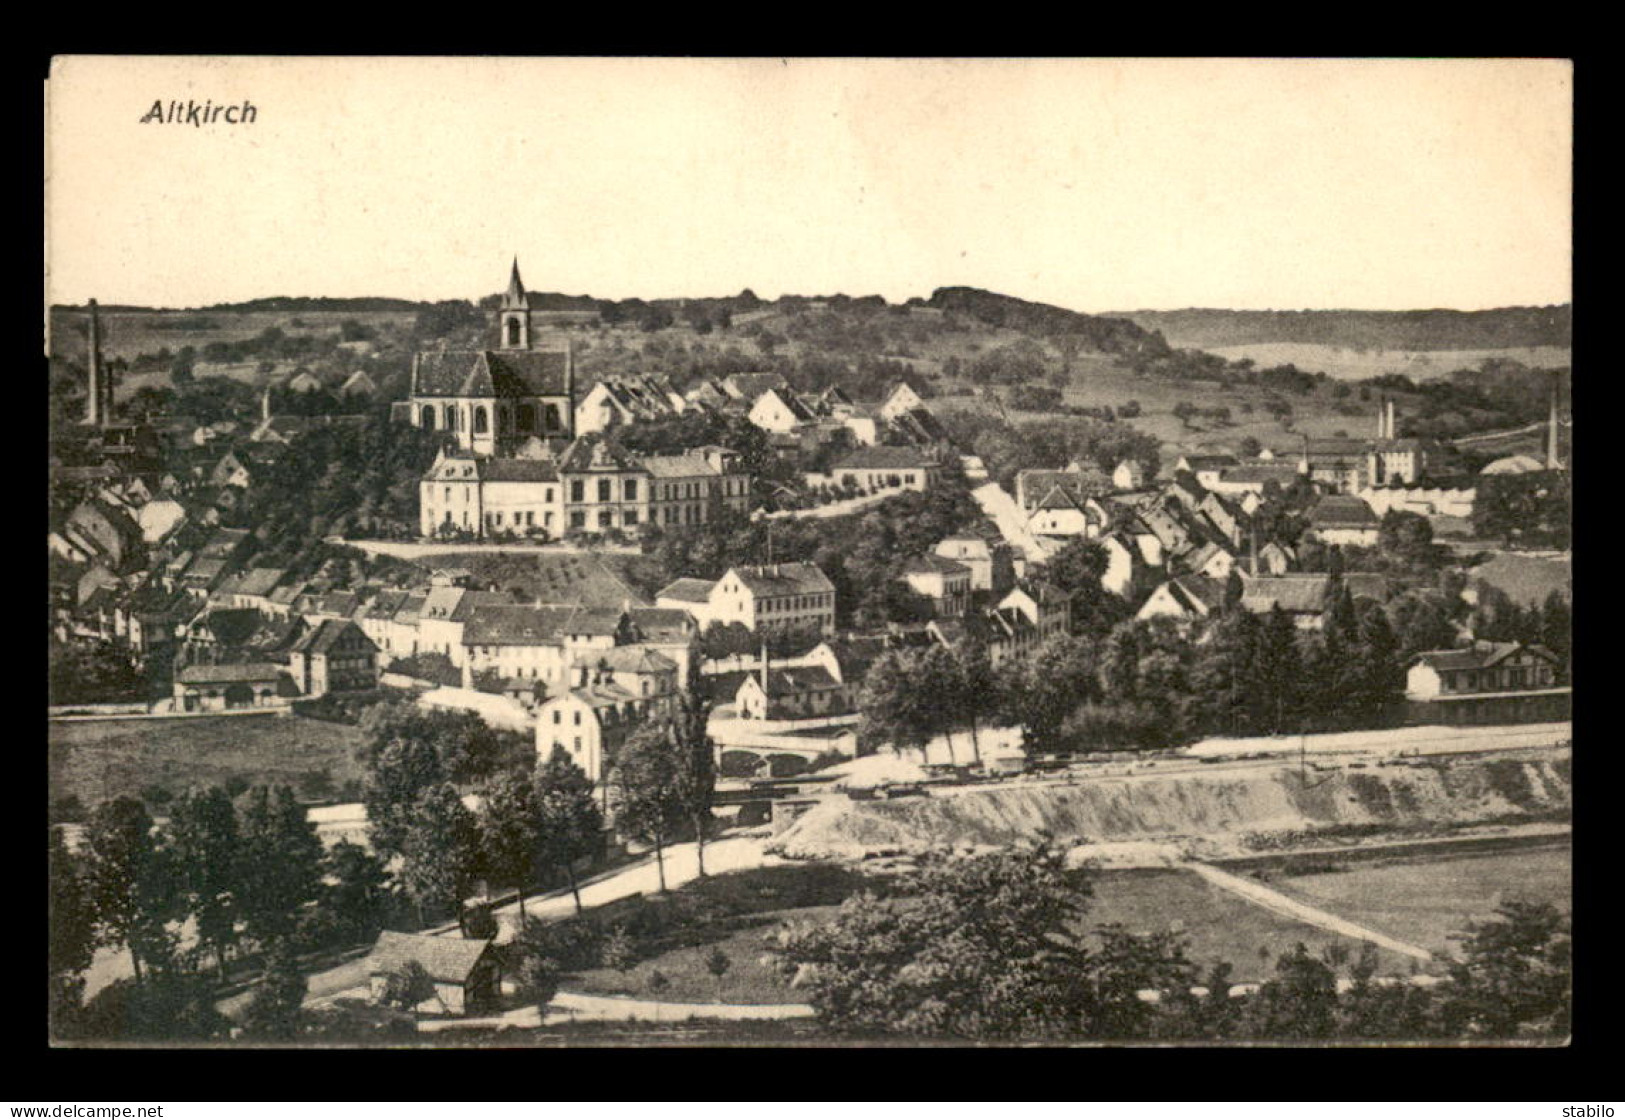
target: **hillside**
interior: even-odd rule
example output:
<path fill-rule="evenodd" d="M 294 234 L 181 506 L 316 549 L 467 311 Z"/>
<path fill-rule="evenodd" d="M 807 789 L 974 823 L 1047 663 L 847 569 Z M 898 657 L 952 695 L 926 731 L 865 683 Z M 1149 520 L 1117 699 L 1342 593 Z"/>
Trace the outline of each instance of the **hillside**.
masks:
<path fill-rule="evenodd" d="M 1467 351 L 1538 347 L 1570 347 L 1572 330 L 1572 307 L 1568 304 L 1545 307 L 1513 307 L 1469 312 L 1443 309 L 1402 311 L 1329 310 L 1286 310 L 1246 311 L 1197 308 L 1166 311 L 1110 312 L 1149 331 L 1160 332 L 1170 345 L 1208 350 L 1271 343 L 1300 343 L 1359 351 Z"/>

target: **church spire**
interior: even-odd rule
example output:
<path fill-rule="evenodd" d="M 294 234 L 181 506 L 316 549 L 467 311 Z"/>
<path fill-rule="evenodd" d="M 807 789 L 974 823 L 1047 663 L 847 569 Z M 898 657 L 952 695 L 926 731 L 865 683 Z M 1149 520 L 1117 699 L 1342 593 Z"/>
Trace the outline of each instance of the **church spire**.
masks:
<path fill-rule="evenodd" d="M 516 256 L 512 265 L 510 280 L 502 304 L 504 309 L 522 309 L 526 307 L 526 293 L 521 279 Z"/>

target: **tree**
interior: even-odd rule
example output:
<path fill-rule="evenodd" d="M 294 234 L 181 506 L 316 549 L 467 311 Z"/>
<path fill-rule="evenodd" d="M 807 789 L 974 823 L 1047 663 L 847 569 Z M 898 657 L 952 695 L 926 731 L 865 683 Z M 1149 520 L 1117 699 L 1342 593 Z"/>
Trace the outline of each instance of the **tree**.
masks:
<path fill-rule="evenodd" d="M 461 909 L 477 866 L 478 835 L 475 817 L 462 803 L 455 786 L 443 782 L 424 791 L 416 801 L 401 846 L 400 882 L 417 907 L 420 924 L 425 924 L 426 912 L 455 910 L 461 920 Z"/>
<path fill-rule="evenodd" d="M 246 1037 L 274 1041 L 288 1041 L 297 1037 L 303 1025 L 302 1005 L 308 986 L 307 978 L 298 966 L 296 958 L 288 941 L 283 939 L 272 943 L 266 954 L 262 976 L 244 1013 L 243 1026 Z"/>
<path fill-rule="evenodd" d="M 382 861 L 365 848 L 346 840 L 342 840 L 326 851 L 323 864 L 323 890 L 324 908 L 336 918 L 340 930 L 352 943 L 372 940 L 383 927 L 390 900 L 389 876 Z"/>
<path fill-rule="evenodd" d="M 529 775 L 502 774 L 486 784 L 477 816 L 480 862 L 485 871 L 500 881 L 514 884 L 518 891 L 520 915 L 523 921 L 525 893 L 535 882 L 538 859 L 542 852 L 542 823 L 534 784 Z"/>
<path fill-rule="evenodd" d="M 1074 538 L 1064 546 L 1043 566 L 1043 578 L 1057 587 L 1069 597 L 1072 631 L 1102 636 L 1126 617 L 1127 607 L 1122 599 L 1105 588 L 1101 582 L 1109 562 L 1105 549 L 1098 541 Z"/>
<path fill-rule="evenodd" d="M 1303 944 L 1299 943 L 1291 953 L 1279 957 L 1275 976 L 1264 983 L 1256 998 L 1254 1037 L 1272 1040 L 1289 1041 L 1325 1039 L 1332 1034 L 1336 1021 L 1338 1002 L 1335 971 L 1324 961 L 1311 956 Z"/>
<path fill-rule="evenodd" d="M 1061 850 L 1042 845 L 972 857 L 928 856 L 922 861 L 912 899 L 879 898 L 867 890 L 848 899 L 829 923 L 791 925 L 780 933 L 777 948 L 784 968 L 808 978 L 818 1019 L 829 1029 L 975 1039 L 1064 1037 L 1085 1032 L 1090 1020 L 1085 950 L 1075 933 L 1090 892 L 1088 882 L 1066 872 Z"/>
<path fill-rule="evenodd" d="M 424 967 L 415 960 L 408 960 L 386 974 L 379 1000 L 384 1005 L 415 1013 L 419 1005 L 436 997 L 439 992 L 432 978 Z"/>
<path fill-rule="evenodd" d="M 522 1003 L 536 1006 L 539 1013 L 545 1017 L 547 1007 L 558 991 L 561 974 L 560 966 L 552 958 L 532 953 L 525 953 L 519 956 L 513 977 L 516 997 Z"/>
<path fill-rule="evenodd" d="M 613 820 L 617 831 L 653 846 L 656 856 L 661 894 L 667 890 L 664 868 L 664 849 L 670 837 L 685 815 L 685 807 L 676 795 L 677 775 L 676 757 L 669 746 L 667 728 L 656 724 L 645 724 L 630 736 L 617 753 L 610 780 Z"/>
<path fill-rule="evenodd" d="M 1296 627 L 1290 616 L 1276 603 L 1265 618 L 1258 637 L 1252 680 L 1259 691 L 1259 708 L 1266 728 L 1273 734 L 1279 734 L 1298 727 L 1301 704 L 1299 677 L 1302 668 Z"/>
<path fill-rule="evenodd" d="M 720 989 L 721 981 L 730 969 L 732 964 L 731 960 L 720 946 L 714 946 L 705 959 L 705 966 L 708 972 L 712 975 Z"/>
<path fill-rule="evenodd" d="M 95 917 L 76 861 L 66 847 L 60 827 L 52 827 L 49 841 L 48 961 L 51 978 L 51 1021 L 53 1033 L 63 1035 L 77 1014 L 84 985 L 83 974 L 92 962 L 96 942 Z"/>
<path fill-rule="evenodd" d="M 576 861 L 598 853 L 602 838 L 603 818 L 593 794 L 593 783 L 562 749 L 556 747 L 547 760 L 538 767 L 534 775 L 535 797 L 539 817 L 540 861 L 563 869 L 569 881 L 578 914 L 583 911 L 574 868 Z"/>
<path fill-rule="evenodd" d="M 638 961 L 637 946 L 631 934 L 623 924 L 615 927 L 605 939 L 600 950 L 600 961 L 603 967 L 614 969 L 624 974 L 635 968 Z"/>
<path fill-rule="evenodd" d="M 1543 607 L 1539 637 L 1540 643 L 1558 657 L 1557 684 L 1569 684 L 1572 667 L 1572 612 L 1568 599 L 1562 592 L 1554 590 L 1548 596 Z"/>
<path fill-rule="evenodd" d="M 159 847 L 151 819 L 141 801 L 125 796 L 97 806 L 87 823 L 84 838 L 84 883 L 101 945 L 123 945 L 130 950 L 137 983 L 142 980 L 144 967 L 164 962 L 173 944 L 164 926 L 174 914 L 177 891 L 169 862 Z"/>
<path fill-rule="evenodd" d="M 892 649 L 883 652 L 869 668 L 860 691 L 859 707 L 861 714 L 858 732 L 859 746 L 870 754 L 883 744 L 890 744 L 900 751 L 914 749 L 923 752 L 932 735 L 936 716 L 929 697 L 917 686 L 924 655 L 914 650 Z"/>
<path fill-rule="evenodd" d="M 690 819 L 695 835 L 698 875 L 705 878 L 704 851 L 706 833 L 711 821 L 711 812 L 717 778 L 716 747 L 707 732 L 710 704 L 699 688 L 699 673 L 691 676 L 690 688 L 676 699 L 676 709 L 666 726 L 668 747 L 673 753 L 673 792 L 677 802 Z"/>
<path fill-rule="evenodd" d="M 212 787 L 206 790 L 190 790 L 171 806 L 168 830 L 170 849 L 186 911 L 195 921 L 199 940 L 212 949 L 219 978 L 224 982 L 226 952 L 235 942 L 239 893 L 243 893 L 239 880 L 239 840 L 235 807 L 222 788 Z"/>
<path fill-rule="evenodd" d="M 1570 919 L 1551 905 L 1512 900 L 1498 909 L 1498 920 L 1475 926 L 1463 945 L 1462 959 L 1450 967 L 1450 984 L 1441 1011 L 1448 1032 L 1454 1036 L 1505 1038 L 1527 1035 L 1566 1036 L 1571 1028 L 1572 947 Z"/>
<path fill-rule="evenodd" d="M 263 943 L 293 934 L 304 906 L 319 897 L 323 849 L 303 806 L 297 801 L 292 788 L 257 786 L 250 789 L 240 803 L 238 863 L 236 874 L 243 887 L 239 907 L 250 935 Z"/>
<path fill-rule="evenodd" d="M 1003 718 L 1023 729 L 1023 750 L 1030 756 L 1068 748 L 1062 734 L 1065 721 L 1080 704 L 1099 700 L 1098 661 L 1094 644 L 1080 635 L 1058 635 L 1046 641 L 1028 657 L 1007 660 L 998 667 L 998 690 Z"/>

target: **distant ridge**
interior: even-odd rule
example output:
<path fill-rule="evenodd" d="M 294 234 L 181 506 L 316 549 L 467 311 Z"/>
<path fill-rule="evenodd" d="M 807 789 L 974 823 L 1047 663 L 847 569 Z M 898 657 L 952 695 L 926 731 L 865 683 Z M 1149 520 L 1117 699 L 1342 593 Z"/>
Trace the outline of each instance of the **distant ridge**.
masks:
<path fill-rule="evenodd" d="M 1114 312 L 1111 316 L 1130 320 L 1146 330 L 1158 331 L 1174 345 L 1204 349 L 1270 343 L 1301 343 L 1374 350 L 1446 351 L 1547 346 L 1569 347 L 1572 342 L 1572 306 L 1566 304 L 1541 307 L 1525 306 L 1469 311 L 1438 309 L 1395 311 L 1349 310 L 1236 310 L 1197 308 L 1165 311 Z"/>

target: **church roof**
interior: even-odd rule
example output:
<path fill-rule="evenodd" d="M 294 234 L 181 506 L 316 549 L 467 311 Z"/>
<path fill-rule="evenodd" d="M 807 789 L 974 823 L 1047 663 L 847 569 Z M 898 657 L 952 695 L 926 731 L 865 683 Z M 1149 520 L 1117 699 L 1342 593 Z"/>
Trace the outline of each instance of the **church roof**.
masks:
<path fill-rule="evenodd" d="M 413 379 L 413 396 L 500 397 L 560 396 L 568 394 L 572 358 L 567 350 L 505 351 L 447 351 L 419 353 Z"/>

